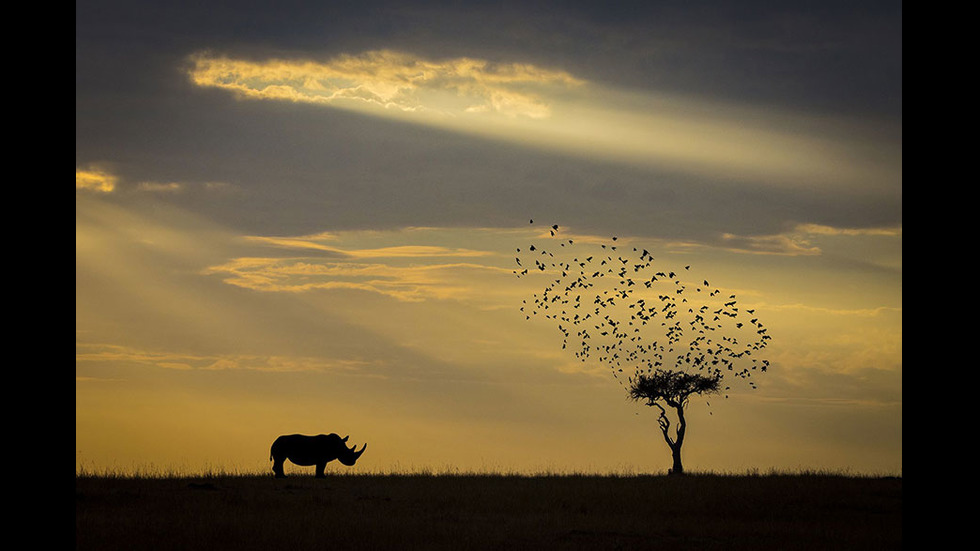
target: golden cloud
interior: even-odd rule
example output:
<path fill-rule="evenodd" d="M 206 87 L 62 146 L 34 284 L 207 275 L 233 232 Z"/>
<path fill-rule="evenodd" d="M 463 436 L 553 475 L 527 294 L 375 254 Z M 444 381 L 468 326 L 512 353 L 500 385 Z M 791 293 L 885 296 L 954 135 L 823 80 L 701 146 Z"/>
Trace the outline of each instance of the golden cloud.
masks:
<path fill-rule="evenodd" d="M 251 257 L 234 259 L 224 264 L 205 269 L 204 274 L 223 274 L 225 283 L 258 291 L 299 293 L 317 290 L 360 290 L 388 296 L 401 301 L 416 302 L 431 299 L 465 298 L 478 294 L 478 289 L 466 282 L 465 272 L 478 271 L 500 273 L 511 273 L 506 269 L 471 263 L 458 263 L 397 266 L 380 263 L 342 262 L 325 262 L 319 259 L 301 258 L 264 258 Z"/>
<path fill-rule="evenodd" d="M 737 252 L 760 254 L 771 254 L 797 256 L 822 254 L 822 249 L 812 244 L 808 238 L 815 237 L 842 237 L 847 238 L 866 237 L 877 238 L 902 237 L 902 227 L 841 228 L 809 223 L 796 225 L 791 231 L 782 234 L 753 236 L 740 236 L 729 233 L 722 234 L 722 243 L 725 248 Z"/>
<path fill-rule="evenodd" d="M 725 248 L 737 252 L 760 254 L 770 254 L 795 256 L 808 255 L 821 255 L 821 248 L 812 246 L 804 240 L 788 235 L 742 236 L 726 233 L 721 236 Z"/>
<path fill-rule="evenodd" d="M 171 193 L 183 191 L 184 186 L 183 184 L 176 182 L 142 182 L 137 185 L 137 190 L 144 191 L 162 193 Z"/>
<path fill-rule="evenodd" d="M 328 106 L 594 158 L 719 177 L 727 181 L 744 179 L 766 185 L 856 189 L 894 193 L 901 180 L 900 148 L 889 142 L 868 146 L 866 122 L 841 128 L 809 115 L 652 92 L 638 92 L 585 81 L 565 71 L 524 63 L 505 63 L 467 57 L 427 59 L 408 53 L 382 49 L 355 54 L 344 54 L 325 60 L 293 59 L 248 60 L 203 51 L 190 56 L 187 75 L 196 86 L 225 90 L 243 99 L 283 101 Z"/>
<path fill-rule="evenodd" d="M 94 167 L 90 167 L 86 169 L 76 169 L 76 190 L 92 191 L 106 193 L 113 192 L 117 186 L 118 180 L 116 176 L 105 170 Z"/>
<path fill-rule="evenodd" d="M 241 370 L 287 372 L 320 371 L 335 371 L 354 372 L 369 365 L 366 361 L 351 359 L 322 358 L 294 356 L 239 354 L 211 355 L 168 351 L 139 349 L 134 347 L 108 344 L 87 344 L 77 343 L 76 362 L 83 363 L 87 362 L 104 365 L 111 364 L 137 364 L 177 370 Z M 76 377 L 76 381 L 104 381 L 108 379 L 93 377 Z"/>
<path fill-rule="evenodd" d="M 829 226 L 814 224 L 802 224 L 797 226 L 797 231 L 808 234 L 827 235 L 862 236 L 902 236 L 902 227 L 868 228 L 838 228 Z"/>
<path fill-rule="evenodd" d="M 406 53 L 387 50 L 377 50 L 354 55 L 343 55 L 324 61 L 274 59 L 258 62 L 201 52 L 191 56 L 190 80 L 196 85 L 227 90 L 249 99 L 264 99 L 329 105 L 356 109 L 371 108 L 407 113 L 423 111 L 453 116 L 469 113 L 493 113 L 512 117 L 547 118 L 550 113 L 549 104 L 533 89 L 555 86 L 566 88 L 583 83 L 566 72 L 520 63 L 500 63 L 465 57 L 442 60 L 429 60 Z"/>
<path fill-rule="evenodd" d="M 361 258 L 419 258 L 442 257 L 469 257 L 486 256 L 493 253 L 477 250 L 424 245 L 401 245 L 373 248 L 353 249 L 345 249 L 320 243 L 325 240 L 335 240 L 336 236 L 332 234 L 319 234 L 311 236 L 295 237 L 246 236 L 247 240 L 277 247 L 291 249 L 306 249 L 339 254 L 346 257 Z"/>

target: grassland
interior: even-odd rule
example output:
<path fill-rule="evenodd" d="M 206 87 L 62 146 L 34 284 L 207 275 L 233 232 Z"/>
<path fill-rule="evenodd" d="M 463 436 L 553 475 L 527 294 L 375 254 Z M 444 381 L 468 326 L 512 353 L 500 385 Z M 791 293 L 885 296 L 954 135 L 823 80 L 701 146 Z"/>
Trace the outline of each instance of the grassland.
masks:
<path fill-rule="evenodd" d="M 430 550 L 539 549 L 801 550 L 900 549 L 902 540 L 902 478 L 812 474 L 644 476 L 548 475 L 537 476 L 442 474 L 333 475 L 323 479 L 300 475 L 278 480 L 268 475 L 232 475 L 137 477 L 76 474 L 76 550 L 260 550 L 357 549 Z"/>

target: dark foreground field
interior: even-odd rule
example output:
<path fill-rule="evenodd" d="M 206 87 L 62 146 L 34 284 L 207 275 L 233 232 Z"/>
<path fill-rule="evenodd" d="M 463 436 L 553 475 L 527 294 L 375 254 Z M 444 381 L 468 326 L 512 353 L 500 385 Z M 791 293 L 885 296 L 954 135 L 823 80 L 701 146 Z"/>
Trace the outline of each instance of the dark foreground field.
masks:
<path fill-rule="evenodd" d="M 630 549 L 863 550 L 902 548 L 902 479 L 812 475 L 728 476 L 577 476 L 335 475 L 322 480 L 300 475 L 278 480 L 268 476 L 216 476 L 197 478 L 76 477 L 76 546 L 77 550 L 153 549 L 182 550 L 431 549 L 473 550 L 490 549 Z"/>

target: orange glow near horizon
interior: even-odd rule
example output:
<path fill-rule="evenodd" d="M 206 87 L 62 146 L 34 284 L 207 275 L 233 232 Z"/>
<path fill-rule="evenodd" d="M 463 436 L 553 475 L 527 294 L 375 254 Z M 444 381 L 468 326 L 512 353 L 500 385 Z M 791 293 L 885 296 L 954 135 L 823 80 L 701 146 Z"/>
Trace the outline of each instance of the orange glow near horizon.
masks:
<path fill-rule="evenodd" d="M 456 469 L 464 471 L 648 472 L 666 468 L 668 456 L 647 408 L 629 402 L 605 365 L 583 363 L 564 350 L 555 327 L 543 320 L 525 321 L 519 306 L 543 282 L 515 277 L 513 248 L 549 237 L 539 228 L 406 228 L 381 231 L 342 231 L 306 236 L 238 236 L 178 210 L 135 211 L 105 204 L 95 194 L 76 198 L 76 469 L 125 471 L 235 469 L 266 472 L 269 445 L 279 433 L 341 432 L 369 448 L 355 470 L 371 472 Z M 901 464 L 862 454 L 858 441 L 851 450 L 835 448 L 799 427 L 816 422 L 846 432 L 847 416 L 860 412 L 885 426 L 901 409 L 901 282 L 884 271 L 850 275 L 851 290 L 835 288 L 835 277 L 809 278 L 814 246 L 823 254 L 864 254 L 873 249 L 884 267 L 896 259 L 886 251 L 900 251 L 900 231 L 850 232 L 843 228 L 801 227 L 783 237 L 788 241 L 809 238 L 810 248 L 784 247 L 780 254 L 700 247 L 639 236 L 621 236 L 621 244 L 648 246 L 665 266 L 685 266 L 734 292 L 766 318 L 774 336 L 771 373 L 757 380 L 760 389 L 697 403 L 690 408 L 691 436 L 684 453 L 692 470 L 715 470 L 812 468 L 901 471 Z M 587 247 L 606 237 L 566 231 Z M 860 381 L 876 381 L 872 395 L 848 386 Z M 810 450 L 805 466 L 791 447 Z M 773 437 L 793 445 L 771 450 Z"/>

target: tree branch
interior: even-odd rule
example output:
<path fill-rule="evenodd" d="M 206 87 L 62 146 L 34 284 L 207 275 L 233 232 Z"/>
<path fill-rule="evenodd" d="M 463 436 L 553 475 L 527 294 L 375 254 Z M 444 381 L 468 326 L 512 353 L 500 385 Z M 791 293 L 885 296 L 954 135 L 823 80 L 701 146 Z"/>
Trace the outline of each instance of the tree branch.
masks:
<path fill-rule="evenodd" d="M 658 403 L 654 402 L 650 404 L 659 409 L 660 413 L 658 419 L 659 424 L 664 438 L 669 447 L 673 448 L 675 444 L 674 440 L 670 437 L 669 431 L 671 423 L 665 409 Z"/>

